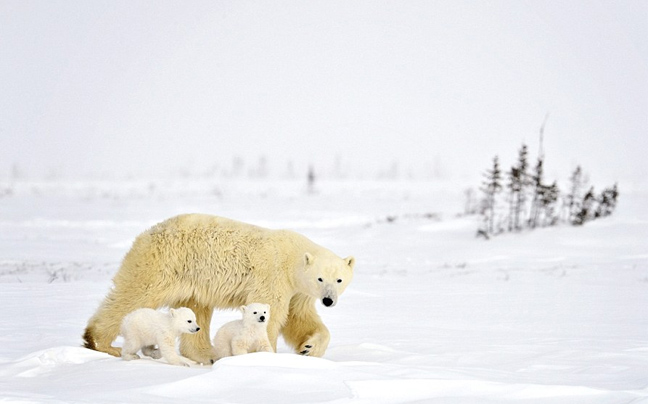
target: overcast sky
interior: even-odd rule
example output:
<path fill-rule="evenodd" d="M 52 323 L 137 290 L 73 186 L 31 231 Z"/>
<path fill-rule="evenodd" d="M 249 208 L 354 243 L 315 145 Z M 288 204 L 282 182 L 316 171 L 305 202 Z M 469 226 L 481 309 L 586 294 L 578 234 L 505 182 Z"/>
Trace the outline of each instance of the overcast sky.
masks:
<path fill-rule="evenodd" d="M 264 156 L 275 174 L 283 172 L 291 160 L 297 172 L 312 164 L 324 171 L 336 166 L 351 173 L 373 174 L 397 163 L 401 173 L 434 173 L 453 178 L 478 177 L 497 153 L 505 166 L 512 164 L 521 143 L 526 141 L 534 157 L 537 153 L 539 128 L 548 112 L 544 142 L 548 175 L 565 179 L 577 164 L 582 164 L 594 182 L 643 178 L 648 172 L 648 11 L 647 1 L 280 1 L 52 1 L 0 0 L 0 178 L 8 178 L 13 166 L 29 176 L 133 175 L 169 174 L 181 169 L 202 172 L 212 167 L 229 168 L 237 155 L 249 166 Z"/>

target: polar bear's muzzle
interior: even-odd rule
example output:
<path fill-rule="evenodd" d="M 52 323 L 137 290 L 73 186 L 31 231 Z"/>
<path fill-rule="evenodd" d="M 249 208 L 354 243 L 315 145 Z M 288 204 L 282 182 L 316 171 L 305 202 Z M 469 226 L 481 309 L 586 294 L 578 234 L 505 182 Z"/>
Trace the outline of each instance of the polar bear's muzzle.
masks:
<path fill-rule="evenodd" d="M 323 289 L 322 294 L 321 301 L 324 306 L 329 307 L 334 307 L 337 302 L 337 292 L 334 288 L 330 286 L 327 286 Z"/>

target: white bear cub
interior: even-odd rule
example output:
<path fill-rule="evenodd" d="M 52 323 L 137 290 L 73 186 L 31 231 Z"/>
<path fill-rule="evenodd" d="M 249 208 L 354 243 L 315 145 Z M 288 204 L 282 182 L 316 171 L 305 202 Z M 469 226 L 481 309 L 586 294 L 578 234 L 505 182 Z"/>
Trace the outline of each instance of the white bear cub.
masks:
<path fill-rule="evenodd" d="M 140 349 L 144 355 L 157 359 L 164 358 L 170 364 L 184 366 L 189 366 L 195 362 L 178 354 L 176 350 L 176 339 L 183 333 L 196 333 L 201 329 L 196 322 L 196 316 L 191 309 L 184 307 L 175 309 L 171 309 L 166 313 L 148 308 L 137 309 L 124 317 L 121 326 L 121 334 L 124 338 L 121 357 L 126 360 L 140 359 L 137 353 Z"/>
<path fill-rule="evenodd" d="M 229 356 L 240 355 L 253 352 L 274 352 L 268 338 L 267 330 L 267 326 L 270 314 L 270 306 L 266 304 L 256 303 L 252 303 L 245 306 L 240 306 L 243 316 L 242 320 L 237 320 L 226 323 L 218 330 L 213 340 L 217 360 Z"/>

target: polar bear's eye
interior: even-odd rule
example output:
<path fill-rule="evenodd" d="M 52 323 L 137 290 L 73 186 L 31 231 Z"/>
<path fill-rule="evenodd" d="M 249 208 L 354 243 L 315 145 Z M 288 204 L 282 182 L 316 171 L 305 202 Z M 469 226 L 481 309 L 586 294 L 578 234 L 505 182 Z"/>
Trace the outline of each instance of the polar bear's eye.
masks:
<path fill-rule="evenodd" d="M 252 313 L 255 315 L 258 313 L 256 311 Z"/>
<path fill-rule="evenodd" d="M 337 279 L 337 283 L 342 283 L 342 279 Z"/>
<path fill-rule="evenodd" d="M 323 279 L 322 278 L 318 278 L 319 283 L 320 282 L 323 282 Z"/>
<path fill-rule="evenodd" d="M 188 323 L 192 323 L 192 320 L 187 320 Z"/>

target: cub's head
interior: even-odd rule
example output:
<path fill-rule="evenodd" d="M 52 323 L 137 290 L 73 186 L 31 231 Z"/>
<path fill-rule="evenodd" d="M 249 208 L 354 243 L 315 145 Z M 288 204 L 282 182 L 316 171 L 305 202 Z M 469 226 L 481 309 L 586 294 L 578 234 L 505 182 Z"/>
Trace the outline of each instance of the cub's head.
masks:
<path fill-rule="evenodd" d="M 337 303 L 338 297 L 342 294 L 353 278 L 353 269 L 355 262 L 354 257 L 350 256 L 342 259 L 332 254 L 328 254 L 314 255 L 307 252 L 304 256 L 304 269 L 300 284 L 301 292 L 321 301 L 324 306 L 329 307 L 333 307 Z"/>
<path fill-rule="evenodd" d="M 184 307 L 174 309 L 169 309 L 169 315 L 171 316 L 175 329 L 183 333 L 194 333 L 199 332 L 200 328 L 196 321 L 196 317 L 194 313 L 191 309 Z"/>
<path fill-rule="evenodd" d="M 246 323 L 261 324 L 266 325 L 269 319 L 270 313 L 270 307 L 268 304 L 256 303 L 250 303 L 250 304 L 242 306 L 239 308 L 243 314 L 243 321 Z"/>

